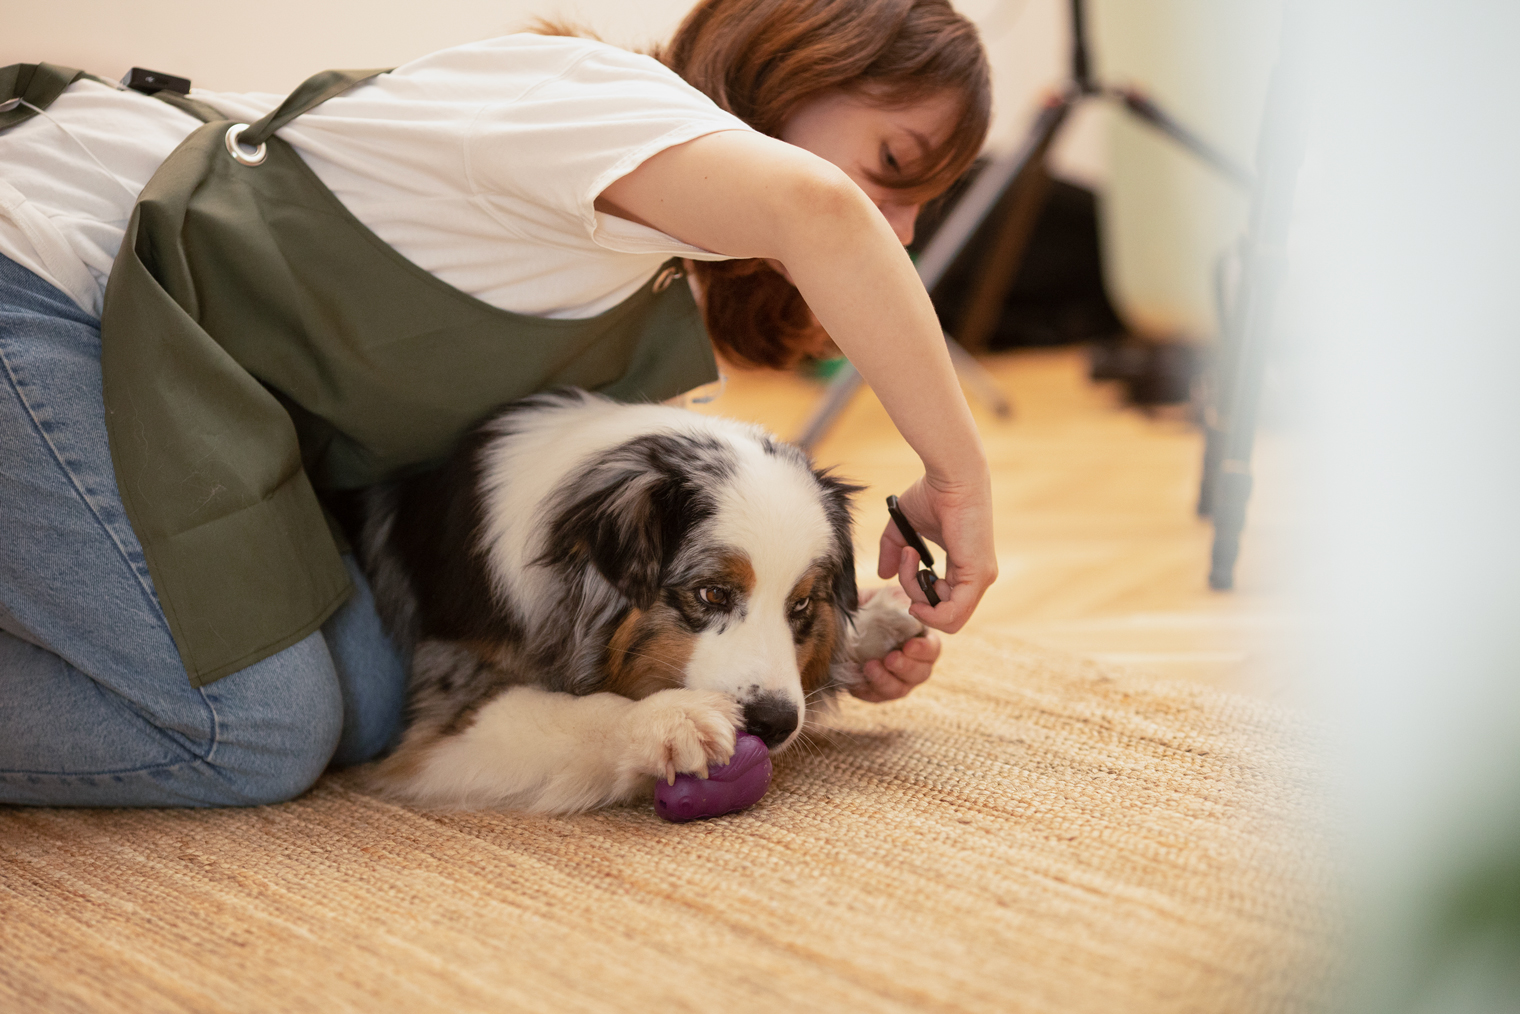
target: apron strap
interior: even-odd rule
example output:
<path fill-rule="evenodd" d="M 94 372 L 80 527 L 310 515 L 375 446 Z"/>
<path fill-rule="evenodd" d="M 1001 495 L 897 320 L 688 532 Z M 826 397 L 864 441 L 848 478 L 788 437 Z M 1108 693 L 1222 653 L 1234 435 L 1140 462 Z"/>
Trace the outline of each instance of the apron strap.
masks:
<path fill-rule="evenodd" d="M 26 104 L 45 110 L 74 81 L 85 75 L 84 71 L 46 63 L 33 64 L 14 64 L 0 69 L 0 104 L 20 99 L 16 105 L 0 113 L 0 132 L 33 117 L 37 111 Z"/>
<path fill-rule="evenodd" d="M 16 64 L 0 68 L 0 107 L 19 99 L 14 106 L 0 110 L 0 132 L 34 117 L 38 110 L 45 110 L 75 81 L 85 78 L 121 91 L 121 85 L 84 71 L 46 63 L 33 64 Z M 206 121 L 225 119 L 223 115 L 207 105 L 172 92 L 162 91 L 155 93 L 156 97 Z"/>
<path fill-rule="evenodd" d="M 46 63 L 15 64 L 0 68 L 0 107 L 16 99 L 22 100 L 9 108 L 0 109 L 0 132 L 36 116 L 36 109 L 46 109 L 76 80 L 86 77 L 114 87 L 120 86 L 80 70 Z M 298 116 L 331 98 L 391 68 L 367 70 L 332 70 L 316 74 L 304 82 L 276 109 L 243 132 L 240 139 L 243 144 L 255 147 Z M 224 119 L 224 115 L 203 102 L 171 92 L 157 92 L 155 97 L 207 122 Z"/>
<path fill-rule="evenodd" d="M 243 131 L 239 138 L 241 144 L 251 147 L 259 145 L 292 120 L 325 101 L 346 91 L 356 85 L 388 71 L 390 68 L 364 70 L 330 70 L 319 73 L 309 78 L 287 97 L 281 105 Z"/>

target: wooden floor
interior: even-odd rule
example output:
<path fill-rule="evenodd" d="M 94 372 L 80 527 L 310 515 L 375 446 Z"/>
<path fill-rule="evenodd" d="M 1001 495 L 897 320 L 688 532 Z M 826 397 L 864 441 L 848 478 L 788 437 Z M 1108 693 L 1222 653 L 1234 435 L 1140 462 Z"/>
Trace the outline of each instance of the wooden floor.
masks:
<path fill-rule="evenodd" d="M 1256 457 L 1257 482 L 1234 592 L 1212 593 L 1205 584 L 1212 529 L 1194 515 L 1201 450 L 1201 434 L 1179 414 L 1148 415 L 1122 406 L 1117 387 L 1087 381 L 1085 355 L 1078 350 L 1001 353 L 983 360 L 1015 405 L 1015 418 L 1003 421 L 973 402 L 992 464 L 1000 576 L 966 629 L 1003 632 L 1147 675 L 1200 682 L 1225 690 L 1280 700 L 1288 690 L 1295 620 L 1289 609 L 1282 562 L 1289 529 L 1282 440 L 1263 433 Z M 875 584 L 876 539 L 887 520 L 883 500 L 916 479 L 921 467 L 870 391 L 860 394 L 814 456 L 870 489 L 859 496 L 857 541 L 863 583 Z M 795 437 L 822 389 L 819 384 L 789 374 L 732 372 L 720 398 L 698 410 L 761 422 L 785 438 Z"/>

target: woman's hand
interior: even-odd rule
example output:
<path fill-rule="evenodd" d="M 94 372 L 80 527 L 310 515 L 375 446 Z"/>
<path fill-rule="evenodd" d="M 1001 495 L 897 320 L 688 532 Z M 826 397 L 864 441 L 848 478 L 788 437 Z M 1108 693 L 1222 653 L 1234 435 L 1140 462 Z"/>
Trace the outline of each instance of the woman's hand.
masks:
<path fill-rule="evenodd" d="M 878 576 L 886 580 L 896 575 L 912 602 L 909 612 L 926 625 L 950 633 L 957 632 L 971 615 L 988 587 L 996 579 L 998 570 L 992 535 L 990 481 L 984 479 L 943 489 L 927 476 L 917 481 L 899 497 L 899 505 L 919 535 L 945 548 L 944 575 L 935 583 L 940 605 L 931 607 L 915 576 L 919 568 L 919 554 L 909 546 L 896 524 L 889 519 L 880 539 Z"/>
<path fill-rule="evenodd" d="M 941 650 L 941 640 L 932 631 L 906 641 L 901 648 L 888 653 L 885 658 L 867 660 L 862 667 L 866 683 L 851 688 L 851 694 L 861 700 L 876 703 L 899 699 L 907 695 L 929 678 Z M 862 592 L 862 601 L 868 601 L 874 594 L 896 594 L 894 589 L 884 588 Z"/>

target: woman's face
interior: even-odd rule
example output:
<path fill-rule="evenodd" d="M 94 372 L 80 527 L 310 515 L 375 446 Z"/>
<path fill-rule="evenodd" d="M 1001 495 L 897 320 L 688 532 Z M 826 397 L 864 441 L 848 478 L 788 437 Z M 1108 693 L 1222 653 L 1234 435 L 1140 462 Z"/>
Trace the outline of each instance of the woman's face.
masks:
<path fill-rule="evenodd" d="M 953 129 L 959 108 L 957 95 L 946 91 L 904 106 L 873 105 L 868 98 L 834 90 L 803 103 L 784 124 L 780 138 L 824 158 L 848 174 L 874 202 L 904 246 L 912 241 L 916 217 L 925 197 L 919 192 L 892 189 L 872 181 L 871 174 L 889 180 L 944 143 Z"/>

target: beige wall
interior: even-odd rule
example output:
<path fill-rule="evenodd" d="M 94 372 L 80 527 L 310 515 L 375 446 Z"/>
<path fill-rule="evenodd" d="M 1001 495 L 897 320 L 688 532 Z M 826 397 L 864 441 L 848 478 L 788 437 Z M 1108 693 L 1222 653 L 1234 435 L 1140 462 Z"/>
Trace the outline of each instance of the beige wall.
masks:
<path fill-rule="evenodd" d="M 153 0 L 146 4 L 103 0 L 49 0 L 29 4 L 23 18 L 6 18 L 7 27 L 0 39 L 0 61 L 48 59 L 116 78 L 133 64 L 184 75 L 201 85 L 222 90 L 287 91 L 316 69 L 395 65 L 440 48 L 516 30 L 536 15 L 585 14 L 584 20 L 603 28 L 610 40 L 640 42 L 666 34 L 687 5 L 681 0 L 640 0 L 633 2 L 542 0 L 450 0 L 444 3 L 385 0 L 264 0 L 238 3 L 227 0 Z M 20 6 L 17 0 L 0 0 L 2 6 Z"/>
<path fill-rule="evenodd" d="M 158 0 L 146 5 L 109 0 L 50 0 L 28 3 L 23 15 L 20 0 L 0 0 L 5 30 L 0 33 L 0 64 L 45 59 L 119 78 L 132 64 L 181 74 L 215 89 L 285 91 L 319 68 L 393 65 L 444 47 L 519 29 L 535 16 L 567 16 L 591 27 L 612 43 L 637 46 L 669 37 L 691 0 L 459 0 L 429 4 L 391 0 L 267 0 L 257 3 L 233 3 L 226 0 Z M 1064 64 L 1064 29 L 1060 14 L 1064 0 L 964 0 L 957 6 L 983 27 L 996 70 L 999 139 L 1017 134 L 1040 90 L 1058 77 Z"/>

